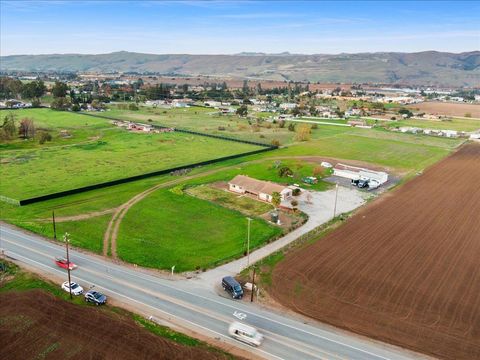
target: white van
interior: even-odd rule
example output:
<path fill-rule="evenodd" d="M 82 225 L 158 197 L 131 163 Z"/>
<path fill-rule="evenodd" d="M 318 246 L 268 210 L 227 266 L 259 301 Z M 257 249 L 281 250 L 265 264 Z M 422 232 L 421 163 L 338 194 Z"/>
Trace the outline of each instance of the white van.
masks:
<path fill-rule="evenodd" d="M 230 336 L 238 340 L 254 346 L 260 346 L 263 340 L 263 335 L 254 328 L 250 326 L 243 324 L 239 322 L 233 322 L 229 327 L 228 331 Z"/>

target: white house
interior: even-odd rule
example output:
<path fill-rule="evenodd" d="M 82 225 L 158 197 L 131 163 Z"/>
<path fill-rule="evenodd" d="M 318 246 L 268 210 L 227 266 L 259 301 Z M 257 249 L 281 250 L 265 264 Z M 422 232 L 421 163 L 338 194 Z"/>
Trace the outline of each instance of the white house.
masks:
<path fill-rule="evenodd" d="M 388 173 L 376 171 L 368 169 L 357 167 L 352 166 L 338 163 L 334 168 L 334 172 L 333 175 L 354 180 L 361 179 L 371 179 L 376 181 L 381 184 L 382 184 L 388 181 Z"/>
<path fill-rule="evenodd" d="M 292 110 L 296 108 L 297 106 L 297 104 L 295 103 L 281 103 L 279 107 L 283 110 Z"/>
<path fill-rule="evenodd" d="M 272 194 L 277 191 L 281 196 L 281 200 L 283 201 L 287 200 L 292 197 L 292 189 L 275 183 L 254 179 L 247 176 L 241 175 L 237 175 L 228 183 L 230 191 L 242 194 L 251 194 L 255 196 L 260 200 L 268 202 L 272 202 Z"/>

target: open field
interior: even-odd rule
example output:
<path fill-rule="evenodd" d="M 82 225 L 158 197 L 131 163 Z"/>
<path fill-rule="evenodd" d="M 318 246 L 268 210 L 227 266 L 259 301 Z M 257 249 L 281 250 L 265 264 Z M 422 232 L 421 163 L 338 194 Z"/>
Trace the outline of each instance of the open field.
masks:
<path fill-rule="evenodd" d="M 108 124 L 112 130 L 98 135 L 94 141 L 86 143 L 73 143 L 69 146 L 52 146 L 41 149 L 28 149 L 1 151 L 2 171 L 2 180 L 0 184 L 0 194 L 17 199 L 21 199 L 104 182 L 168 168 L 259 149 L 260 147 L 240 143 L 228 142 L 216 139 L 180 133 L 140 134 L 131 133 Z M 90 117 L 81 117 L 82 122 L 91 121 Z M 54 118 L 58 113 L 47 109 Z M 94 123 L 103 120 L 92 118 Z M 95 134 L 95 127 L 89 131 Z M 63 121 L 63 112 L 62 117 L 56 120 Z"/>
<path fill-rule="evenodd" d="M 413 104 L 408 106 L 407 107 L 416 111 L 427 112 L 425 113 L 450 116 L 454 116 L 463 117 L 468 114 L 475 118 L 480 118 L 480 105 L 476 104 L 457 103 L 441 102 L 435 102 L 425 102 L 417 104 Z"/>
<path fill-rule="evenodd" d="M 374 338 L 444 359 L 465 360 L 480 358 L 480 272 L 477 262 L 480 257 L 480 193 L 477 188 L 480 175 L 480 144 L 469 144 L 447 158 L 431 167 L 421 175 L 360 211 L 339 228 L 317 241 L 289 254 L 278 264 L 273 273 L 271 295 L 286 306 L 318 320 Z"/>
<path fill-rule="evenodd" d="M 119 237 L 117 241 L 117 249 L 119 257 L 126 261 L 149 267 L 168 269 L 175 265 L 178 272 L 212 267 L 215 263 L 241 256 L 246 251 L 247 223 L 246 217 L 239 212 L 225 208 L 214 203 L 199 199 L 189 195 L 180 193 L 178 188 L 158 190 L 133 206 L 121 223 Z M 258 247 L 269 239 L 282 233 L 281 229 L 260 219 L 255 219 L 251 225 L 251 236 L 250 249 Z"/>
<path fill-rule="evenodd" d="M 327 172 L 318 166 L 321 158 L 330 158 L 374 168 L 386 168 L 396 174 L 410 176 L 448 155 L 462 141 L 453 139 L 446 139 L 395 133 L 380 129 L 358 129 L 321 125 L 312 130 L 311 141 L 293 143 L 294 133 L 273 123 L 274 129 L 260 128 L 260 132 L 278 130 L 290 143 L 283 149 L 231 160 L 194 169 L 186 176 L 160 176 L 20 207 L 0 202 L 1 219 L 53 239 L 52 214 L 54 209 L 57 220 L 57 234 L 70 233 L 73 245 L 98 253 L 111 254 L 108 240 L 104 241 L 104 236 L 115 212 L 121 206 L 148 189 L 158 188 L 128 210 L 124 218 L 115 223 L 118 227 L 116 248 L 121 259 L 161 269 L 169 268 L 174 260 L 179 269 L 207 268 L 226 260 L 240 256 L 243 252 L 246 235 L 245 210 L 251 204 L 240 204 L 239 208 L 203 196 L 178 195 L 168 190 L 173 187 L 200 186 L 219 181 L 228 181 L 238 174 L 285 184 L 300 183 L 303 176 L 328 176 Z M 56 167 L 50 174 L 70 188 L 71 182 L 81 182 L 96 176 L 105 181 L 107 176 L 130 174 L 143 163 L 147 167 L 184 160 L 191 162 L 193 157 L 201 156 L 202 152 L 193 147 L 196 143 L 189 141 L 192 137 L 184 134 L 157 134 L 163 140 L 170 136 L 169 142 L 156 141 L 153 135 L 128 133 L 112 126 L 107 120 L 45 109 L 17 111 L 19 118 L 27 115 L 54 134 L 53 142 L 40 145 L 36 141 L 14 142 L 0 150 L 3 157 L 25 152 L 48 154 L 58 151 L 76 155 L 77 171 L 70 173 Z M 187 121 L 193 130 L 205 131 L 203 125 L 208 124 L 208 131 L 229 135 L 241 135 L 250 140 L 257 134 L 249 128 L 236 132 L 218 131 L 217 121 L 231 122 L 226 118 L 209 114 L 210 108 L 169 109 L 170 121 Z M 10 182 L 2 181 L 0 187 L 19 194 L 42 190 L 41 183 L 51 189 L 53 182 L 46 184 L 48 177 L 42 175 L 43 168 L 39 168 L 19 181 L 6 173 L 6 164 L 2 164 L 2 172 L 9 176 Z M 203 145 L 203 139 L 214 141 L 205 143 L 205 155 L 234 151 L 239 144 L 194 136 Z M 273 228 L 261 219 L 256 219 L 260 227 L 254 246 L 260 246 L 276 236 L 281 229 Z M 114 167 L 109 163 L 88 167 L 92 173 L 83 171 L 81 158 L 95 157 L 96 151 L 98 156 L 111 158 L 117 161 Z M 279 177 L 278 170 L 282 165 L 293 169 L 293 177 Z M 167 256 L 175 241 L 185 243 L 173 258 Z M 320 180 L 317 185 L 304 187 L 320 191 L 328 189 L 331 185 Z M 18 166 L 32 166 L 39 160 L 50 162 L 50 157 L 34 159 Z M 188 260 L 190 248 L 196 251 L 199 261 Z M 63 128 L 68 128 L 69 138 L 58 137 Z M 151 148 L 158 149 L 160 155 L 152 161 Z M 171 228 L 173 222 L 177 228 L 170 234 L 165 234 L 165 228 Z M 247 120 L 237 118 L 232 122 L 245 125 Z M 203 221 L 199 224 L 193 221 L 199 213 Z M 123 112 L 145 116 L 143 109 L 138 112 Z M 140 161 L 129 155 L 138 151 Z M 151 109 L 160 113 L 159 117 L 164 116 L 163 109 Z M 109 172 L 100 172 L 101 167 L 108 168 Z M 175 151 L 171 151 L 170 144 L 176 144 Z M 103 151 L 117 146 L 116 151 Z M 92 146 L 99 148 L 92 150 L 83 149 Z M 191 240 L 200 238 L 203 244 Z M 104 113 L 111 115 L 119 109 Z M 107 145 L 97 145 L 102 140 Z"/>
<path fill-rule="evenodd" d="M 462 140 L 456 139 L 437 138 L 418 135 L 396 133 L 380 129 L 365 129 L 324 126 L 319 125 L 317 130 L 312 131 L 312 141 L 297 143 L 275 152 L 275 156 L 319 155 L 339 159 L 358 160 L 387 167 L 393 171 L 409 173 L 420 170 L 444 157 L 457 146 L 462 143 Z"/>
<path fill-rule="evenodd" d="M 464 131 L 468 132 L 480 130 L 480 119 L 456 118 L 451 119 L 453 120 L 448 120 L 442 121 L 438 120 L 416 119 L 401 120 L 397 122 L 393 122 L 388 125 L 392 126 L 408 126 L 422 128 L 443 130 L 447 130 Z"/>
<path fill-rule="evenodd" d="M 273 124 L 264 122 L 261 127 L 253 126 L 244 118 L 241 118 L 234 114 L 230 115 L 218 115 L 218 109 L 201 107 L 179 108 L 168 109 L 147 107 L 142 107 L 137 111 L 120 110 L 112 107 L 110 111 L 98 114 L 100 116 L 109 116 L 122 119 L 147 123 L 150 118 L 152 124 L 158 124 L 166 126 L 176 127 L 230 137 L 270 144 L 273 139 L 279 140 L 281 144 L 292 143 L 294 136 L 294 132 L 288 131 L 287 127 L 279 128 Z M 263 117 L 262 114 L 254 114 Z M 273 115 L 269 112 L 268 116 Z M 251 123 L 255 123 L 254 119 Z"/>
<path fill-rule="evenodd" d="M 27 273 L 16 273 L 14 278 L 4 283 L 0 281 L 0 358 L 7 359 L 96 359 L 102 358 L 129 359 L 135 358 L 176 359 L 233 359 L 233 357 L 200 341 L 155 324 L 129 312 L 108 305 L 101 308 L 86 305 L 80 297 L 67 301 L 68 294 L 55 285 L 41 280 Z"/>

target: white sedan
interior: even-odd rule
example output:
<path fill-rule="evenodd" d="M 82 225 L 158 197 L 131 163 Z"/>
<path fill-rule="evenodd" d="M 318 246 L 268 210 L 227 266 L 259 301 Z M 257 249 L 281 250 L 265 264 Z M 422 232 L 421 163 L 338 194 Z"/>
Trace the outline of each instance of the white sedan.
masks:
<path fill-rule="evenodd" d="M 66 292 L 70 292 L 70 288 L 73 295 L 80 295 L 83 293 L 84 289 L 78 284 L 74 282 L 71 282 L 69 286 L 68 280 L 62 284 L 62 289 L 66 291 Z"/>

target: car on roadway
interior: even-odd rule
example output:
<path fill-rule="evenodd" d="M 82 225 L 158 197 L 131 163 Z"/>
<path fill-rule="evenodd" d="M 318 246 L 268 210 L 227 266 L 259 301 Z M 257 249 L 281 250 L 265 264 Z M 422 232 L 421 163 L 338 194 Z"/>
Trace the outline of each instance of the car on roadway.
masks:
<path fill-rule="evenodd" d="M 236 321 L 231 323 L 228 330 L 230 336 L 240 341 L 244 342 L 248 344 L 256 347 L 260 346 L 264 339 L 263 335 L 259 332 L 253 327 Z"/>
<path fill-rule="evenodd" d="M 70 282 L 70 283 L 67 281 L 62 284 L 61 288 L 67 292 L 70 292 L 70 287 L 71 289 L 72 294 L 77 296 L 82 294 L 84 290 L 80 285 L 74 282 Z"/>
<path fill-rule="evenodd" d="M 240 284 L 240 283 L 231 276 L 225 276 L 222 280 L 222 285 L 223 289 L 229 293 L 232 297 L 234 299 L 241 299 L 243 296 L 243 290 Z"/>
<path fill-rule="evenodd" d="M 66 258 L 60 257 L 56 257 L 55 260 L 56 265 L 62 268 L 67 270 L 69 267 L 71 271 L 72 270 L 76 268 L 78 266 L 70 261 L 69 263 Z"/>
<path fill-rule="evenodd" d="M 107 302 L 107 298 L 106 295 L 94 290 L 90 290 L 86 293 L 85 294 L 85 301 L 93 303 L 98 306 L 98 305 L 102 305 L 106 303 Z"/>

